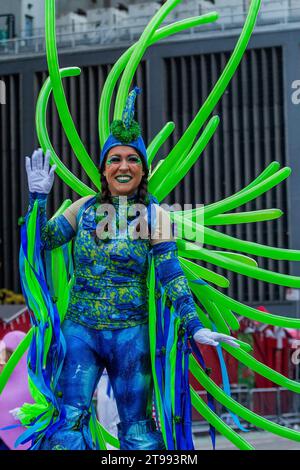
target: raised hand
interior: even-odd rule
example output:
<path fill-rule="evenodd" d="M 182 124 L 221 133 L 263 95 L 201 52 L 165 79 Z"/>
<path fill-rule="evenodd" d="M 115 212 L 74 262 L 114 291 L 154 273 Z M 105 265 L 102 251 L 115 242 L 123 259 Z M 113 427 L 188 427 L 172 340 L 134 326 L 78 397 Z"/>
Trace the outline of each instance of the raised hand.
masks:
<path fill-rule="evenodd" d="M 214 332 L 206 328 L 205 328 L 198 330 L 193 336 L 194 340 L 199 343 L 201 344 L 205 344 L 214 346 L 218 346 L 220 341 L 236 348 L 240 347 L 240 345 L 236 342 L 234 337 L 216 332 Z"/>
<path fill-rule="evenodd" d="M 32 193 L 36 192 L 38 193 L 49 194 L 53 185 L 56 166 L 57 165 L 53 165 L 50 169 L 49 161 L 50 163 L 50 152 L 48 149 L 44 159 L 42 149 L 37 149 L 39 150 L 34 151 L 31 158 L 26 156 L 26 169 L 28 181 L 29 191 Z"/>

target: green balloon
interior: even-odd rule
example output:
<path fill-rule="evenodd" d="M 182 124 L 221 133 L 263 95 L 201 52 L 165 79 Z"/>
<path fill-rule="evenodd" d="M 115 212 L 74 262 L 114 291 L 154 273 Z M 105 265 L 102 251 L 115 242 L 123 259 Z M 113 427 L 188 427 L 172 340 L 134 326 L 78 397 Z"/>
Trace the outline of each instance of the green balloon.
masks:
<path fill-rule="evenodd" d="M 157 12 L 145 28 L 138 42 L 138 46 L 134 48 L 134 49 L 125 68 L 118 90 L 116 100 L 114 116 L 114 119 L 122 119 L 123 110 L 125 106 L 131 84 L 136 70 L 146 50 L 151 39 L 157 28 L 163 21 L 170 12 L 182 0 L 167 0 Z"/>
<path fill-rule="evenodd" d="M 227 214 L 217 215 L 212 217 L 205 221 L 205 224 L 209 226 L 212 225 L 223 225 L 240 224 L 257 222 L 273 220 L 279 218 L 283 215 L 282 211 L 278 209 L 265 209 L 265 210 L 242 212 L 231 214 Z"/>
<path fill-rule="evenodd" d="M 167 441 L 166 436 L 166 432 L 164 420 L 164 416 L 162 399 L 159 388 L 158 381 L 156 373 L 155 364 L 156 342 L 156 327 L 155 288 L 155 271 L 154 262 L 153 259 L 149 267 L 149 335 L 150 349 L 151 363 L 153 379 L 154 388 L 156 403 L 160 418 L 160 422 L 161 430 L 164 440 L 165 446 Z"/>
<path fill-rule="evenodd" d="M 214 264 L 215 260 L 215 254 L 219 254 L 221 256 L 226 260 L 235 260 L 240 262 L 240 263 L 252 266 L 257 266 L 257 262 L 248 256 L 242 255 L 238 253 L 208 250 L 203 248 L 196 243 L 192 243 L 184 239 L 180 238 L 176 238 L 176 243 L 178 251 L 179 256 L 186 258 L 192 259 L 196 259 L 208 262 Z"/>
<path fill-rule="evenodd" d="M 47 310 L 41 291 L 38 281 L 34 273 L 33 269 L 38 270 L 38 266 L 35 266 L 34 257 L 34 250 L 36 226 L 37 213 L 38 209 L 38 204 L 36 200 L 33 208 L 31 216 L 28 222 L 28 237 L 27 258 L 24 263 L 25 274 L 29 289 L 32 294 L 29 299 L 28 307 L 33 311 L 39 321 L 44 321 L 47 316 Z"/>
<path fill-rule="evenodd" d="M 29 347 L 33 336 L 33 327 L 26 335 L 23 339 L 19 344 L 13 353 L 10 357 L 3 369 L 0 375 L 0 396 L 3 391 L 9 379 L 18 363 L 24 354 L 25 354 Z"/>
<path fill-rule="evenodd" d="M 262 312 L 256 309 L 245 305 L 235 300 L 230 298 L 224 294 L 218 291 L 212 287 L 207 285 L 197 285 L 197 293 L 200 297 L 200 302 L 202 297 L 209 299 L 219 305 L 223 305 L 233 312 L 259 322 L 264 323 L 271 325 L 283 327 L 288 328 L 293 328 L 300 329 L 300 319 L 285 317 Z"/>
<path fill-rule="evenodd" d="M 190 371 L 199 382 L 209 393 L 228 409 L 242 418 L 260 428 L 270 432 L 276 435 L 296 441 L 300 442 L 300 432 L 281 426 L 261 417 L 239 404 L 224 392 L 205 374 L 192 355 L 190 355 Z"/>
<path fill-rule="evenodd" d="M 105 82 L 101 96 L 101 99 L 99 108 L 98 121 L 99 135 L 101 147 L 103 146 L 110 133 L 110 108 L 115 87 L 133 52 L 136 47 L 139 47 L 139 41 L 126 51 L 115 64 L 109 74 Z M 204 24 L 216 21 L 219 15 L 215 12 L 211 12 L 201 16 L 181 20 L 161 28 L 156 31 L 151 38 L 148 45 L 150 46 L 156 42 L 186 29 L 198 26 Z"/>
<path fill-rule="evenodd" d="M 47 107 L 52 89 L 50 76 L 45 82 L 40 92 L 36 106 L 36 124 L 37 136 L 44 153 L 48 150 L 51 150 L 51 156 L 50 163 L 52 164 L 56 163 L 57 167 L 56 172 L 63 181 L 82 197 L 96 193 L 82 182 L 64 165 L 56 154 L 49 137 L 47 129 L 46 119 Z M 80 69 L 76 67 L 58 70 L 61 78 L 75 76 L 80 74 Z"/>
<path fill-rule="evenodd" d="M 244 261 L 248 258 L 242 258 L 238 253 L 236 258 L 230 254 L 222 253 L 202 248 L 196 245 L 190 249 L 187 247 L 192 245 L 188 242 L 181 240 L 177 240 L 177 245 L 180 249 L 179 253 L 186 257 L 197 259 L 207 262 L 228 270 L 234 272 L 256 279 L 267 282 L 288 287 L 300 288 L 300 277 L 282 274 L 259 268 L 255 262 L 249 258 L 247 263 Z M 214 232 L 215 237 L 219 239 L 217 232 Z M 231 243 L 230 248 L 227 244 L 228 249 L 233 247 Z M 187 249 L 182 248 L 186 245 Z M 210 239 L 212 245 L 212 236 Z M 225 248 L 224 244 L 221 245 Z"/>
<path fill-rule="evenodd" d="M 162 200 L 168 193 L 160 182 L 164 180 L 164 176 L 168 174 L 172 175 L 172 168 L 174 163 L 174 159 L 178 158 L 178 163 L 184 162 L 185 156 L 185 152 L 191 150 L 195 138 L 222 96 L 237 68 L 243 56 L 250 38 L 253 31 L 260 6 L 260 0 L 252 0 L 244 27 L 234 51 L 222 74 L 206 101 L 182 136 L 172 150 L 160 168 L 157 181 L 158 185 L 155 189 L 157 194 L 159 194 Z"/>
<path fill-rule="evenodd" d="M 188 280 L 196 281 L 200 278 L 211 282 L 221 287 L 226 288 L 230 285 L 229 281 L 225 277 L 211 271 L 197 264 L 190 261 L 184 259 L 179 256 L 179 260 L 182 267 Z"/>
<path fill-rule="evenodd" d="M 206 227 L 203 229 L 204 233 L 204 239 L 206 244 L 215 246 L 219 248 L 225 248 L 225 249 L 238 251 L 257 256 L 266 257 L 277 260 L 300 261 L 300 250 L 295 250 L 272 247 L 259 244 L 254 242 L 246 241 L 218 232 Z"/>
<path fill-rule="evenodd" d="M 290 379 L 286 377 L 262 363 L 250 355 L 245 351 L 235 348 L 229 346 L 224 343 L 221 346 L 239 361 L 244 364 L 255 372 L 261 375 L 271 381 L 275 383 L 281 387 L 284 387 L 293 392 L 300 393 L 300 383 Z"/>
<path fill-rule="evenodd" d="M 120 443 L 118 439 L 116 438 L 111 434 L 98 422 L 97 421 L 97 425 L 100 427 L 102 435 L 105 441 L 105 442 L 118 449 L 120 448 Z"/>
<path fill-rule="evenodd" d="M 288 178 L 291 173 L 291 169 L 287 167 L 280 170 L 274 174 L 270 176 L 263 181 L 259 183 L 247 190 L 236 194 L 221 201 L 204 208 L 204 216 L 205 220 L 215 215 L 234 209 L 251 201 L 255 199 L 263 194 L 283 181 Z"/>
<path fill-rule="evenodd" d="M 171 134 L 175 128 L 175 124 L 172 122 L 168 122 L 164 127 L 155 137 L 151 142 L 147 148 L 148 164 L 150 166 L 158 151 L 162 146 L 167 139 Z"/>
<path fill-rule="evenodd" d="M 257 320 L 280 326 L 300 327 L 299 320 L 264 313 L 235 301 L 208 285 L 195 283 L 200 277 L 221 287 L 228 287 L 229 283 L 226 278 L 184 258 L 199 259 L 246 276 L 292 287 L 300 287 L 300 278 L 272 272 L 259 268 L 255 260 L 239 253 L 213 251 L 198 247 L 180 238 L 177 242 L 181 264 L 190 286 L 207 313 L 196 305 L 199 317 L 205 327 L 212 328 L 212 320 L 220 332 L 230 333 L 230 328 L 236 330 L 240 327 L 235 313 Z M 236 213 L 227 213 L 258 197 L 277 185 L 289 175 L 290 170 L 286 168 L 281 170 L 276 162 L 271 164 L 251 183 L 233 196 L 200 209 L 174 214 L 173 219 L 180 228 L 185 224 L 203 234 L 205 243 L 228 250 L 241 251 L 252 255 L 269 257 L 275 259 L 300 260 L 300 251 L 283 250 L 243 241 L 217 232 L 204 226 L 248 223 L 274 219 L 281 216 L 281 211 L 274 209 Z M 149 190 L 161 200 L 173 189 L 195 163 L 215 132 L 219 121 L 217 115 L 211 119 L 198 141 L 194 144 L 197 135 L 222 95 L 241 59 L 252 32 L 260 4 L 260 0 L 252 0 L 244 28 L 234 52 L 216 86 L 191 124 L 165 160 L 161 160 L 150 175 Z M 39 139 L 44 150 L 52 149 L 52 161 L 57 163 L 59 176 L 81 196 L 95 193 L 82 183 L 62 164 L 51 145 L 46 126 L 46 108 L 52 89 L 62 124 L 74 151 L 84 169 L 99 189 L 100 185 L 98 170 L 87 153 L 77 133 L 68 108 L 62 85 L 62 78 L 79 75 L 80 69 L 72 68 L 59 70 L 55 36 L 55 0 L 46 0 L 46 33 L 47 55 L 50 77 L 45 83 L 39 98 L 36 117 Z M 150 22 L 138 42 L 123 55 L 112 70 L 104 87 L 99 108 L 99 131 L 102 146 L 108 136 L 110 108 L 115 87 L 122 73 L 115 109 L 115 117 L 120 119 L 134 74 L 143 55 L 150 45 L 161 39 L 193 25 L 203 24 L 217 18 L 215 13 L 178 22 L 155 31 L 159 25 L 180 0 L 168 0 Z M 222 391 L 206 376 L 193 357 L 190 358 L 190 370 L 202 385 L 226 407 L 254 424 L 281 436 L 300 441 L 300 434 L 270 422 L 245 409 Z M 43 323 L 47 320 L 47 309 L 34 270 L 34 246 L 37 211 L 37 204 L 35 204 L 28 223 L 28 258 L 24 264 L 26 288 L 33 294 L 29 299 L 29 305 L 37 320 Z M 244 364 L 278 384 L 299 393 L 300 385 L 265 366 L 248 354 L 252 346 L 239 341 L 241 348 L 236 349 L 224 344 L 221 346 Z M 161 396 L 155 371 L 156 325 L 154 286 L 155 282 L 153 262 L 150 267 L 149 332 L 154 386 L 163 435 L 166 443 L 166 426 L 162 402 L 167 398 Z M 51 253 L 52 274 L 59 313 L 62 319 L 67 306 L 67 294 L 75 278 L 69 279 L 62 250 L 58 248 Z M 250 445 L 221 421 L 191 388 L 193 406 L 212 424 L 240 449 L 253 449 Z M 153 139 L 148 148 L 150 163 L 174 129 L 174 123 L 168 123 Z M 96 420 L 91 420 L 91 429 L 101 448 L 105 449 L 107 441 L 118 448 L 119 444 Z M 171 392 L 168 398 L 174 414 L 175 394 L 176 340 L 167 357 L 170 374 Z M 37 401 L 37 405 L 28 405 L 27 416 L 37 416 L 47 405 L 41 393 L 31 384 L 32 393 Z M 18 359 L 13 355 L 0 378 L 0 388 L 5 385 Z M 51 325 L 45 340 L 44 363 L 46 359 L 51 338 Z M 54 410 L 49 407 L 41 426 L 46 427 Z M 61 214 L 71 202 L 66 201 L 55 215 Z M 39 331 L 36 331 L 37 354 L 39 354 Z M 196 223 L 202 212 L 203 224 Z M 179 319 L 175 322 L 175 337 L 176 337 Z"/>
<path fill-rule="evenodd" d="M 274 161 L 269 164 L 261 174 L 257 177 L 248 185 L 242 189 L 238 192 L 235 194 L 239 194 L 250 189 L 274 174 L 279 171 L 280 167 L 280 165 L 278 162 Z M 210 207 L 210 206 L 211 205 L 207 206 Z"/>
<path fill-rule="evenodd" d="M 216 304 L 209 299 L 204 297 L 205 296 L 201 296 L 201 298 L 198 296 L 199 288 L 198 286 L 192 285 L 191 288 L 192 290 L 195 294 L 200 302 L 201 302 L 205 309 L 211 319 L 216 326 L 218 332 L 228 335 L 230 335 L 230 330 L 222 314 Z"/>
<path fill-rule="evenodd" d="M 206 420 L 218 431 L 223 435 L 237 447 L 241 450 L 255 450 L 253 446 L 250 444 L 238 434 L 234 431 L 216 415 L 196 392 L 192 387 L 190 387 L 191 393 L 191 401 L 193 406 L 198 412 Z"/>
<path fill-rule="evenodd" d="M 186 149 L 185 153 L 179 158 L 175 153 L 171 158 L 169 155 L 168 159 L 173 158 L 172 172 L 168 173 L 162 174 L 161 169 L 164 165 L 165 162 L 161 165 L 159 170 L 151 174 L 148 185 L 149 191 L 160 201 L 180 182 L 197 160 L 207 146 L 214 134 L 219 124 L 219 116 L 214 116 L 209 122 L 202 134 L 190 152 Z"/>
<path fill-rule="evenodd" d="M 196 310 L 199 318 L 204 327 L 213 330 L 213 326 L 211 321 L 209 319 L 197 304 L 195 304 Z M 239 343 L 240 347 L 243 351 L 249 352 L 253 351 L 251 345 L 236 338 L 235 337 L 235 341 Z M 223 311 L 227 316 L 227 311 L 222 309 L 222 313 Z M 223 348 L 224 343 L 221 342 Z M 227 317 L 226 315 L 226 319 L 227 321 Z"/>
<path fill-rule="evenodd" d="M 63 87 L 59 71 L 55 31 L 55 0 L 45 0 L 46 20 L 45 26 L 46 28 L 46 36 L 45 34 L 47 59 L 50 78 L 53 89 L 53 93 L 59 116 L 68 139 L 76 156 L 89 177 L 97 188 L 100 188 L 100 182 L 99 171 L 88 154 L 80 138 L 76 129 L 68 106 Z"/>

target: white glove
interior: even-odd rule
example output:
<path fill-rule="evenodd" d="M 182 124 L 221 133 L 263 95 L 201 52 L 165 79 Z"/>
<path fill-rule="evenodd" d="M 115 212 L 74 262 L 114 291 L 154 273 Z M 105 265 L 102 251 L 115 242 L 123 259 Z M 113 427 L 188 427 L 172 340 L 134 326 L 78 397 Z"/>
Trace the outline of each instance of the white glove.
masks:
<path fill-rule="evenodd" d="M 38 149 L 32 153 L 32 158 L 26 157 L 26 169 L 28 180 L 29 191 L 32 193 L 36 192 L 38 193 L 49 194 L 53 185 L 54 179 L 54 173 L 56 168 L 56 164 L 52 166 L 49 171 L 50 152 L 48 149 L 45 155 L 45 159 L 43 159 L 43 153 L 42 149 Z"/>
<path fill-rule="evenodd" d="M 204 328 L 199 330 L 193 335 L 194 340 L 199 343 L 214 346 L 218 346 L 220 341 L 236 348 L 240 347 L 240 345 L 236 342 L 234 337 L 216 332 L 211 331 L 210 329 Z"/>

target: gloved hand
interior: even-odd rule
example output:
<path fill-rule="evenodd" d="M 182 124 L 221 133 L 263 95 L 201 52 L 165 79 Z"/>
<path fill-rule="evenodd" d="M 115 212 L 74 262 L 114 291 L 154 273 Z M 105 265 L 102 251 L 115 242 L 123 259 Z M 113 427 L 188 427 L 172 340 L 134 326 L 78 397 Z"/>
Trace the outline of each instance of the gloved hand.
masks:
<path fill-rule="evenodd" d="M 201 344 L 205 344 L 213 346 L 218 346 L 219 342 L 223 342 L 231 346 L 237 348 L 241 346 L 236 342 L 234 337 L 216 332 L 211 331 L 210 329 L 204 328 L 199 330 L 193 335 L 193 339 L 197 342 Z"/>
<path fill-rule="evenodd" d="M 49 172 L 50 151 L 48 150 L 45 155 L 45 159 L 43 159 L 43 153 L 42 149 L 37 149 L 39 150 L 34 151 L 31 158 L 26 157 L 26 169 L 28 180 L 29 191 L 32 193 L 36 192 L 38 193 L 49 194 L 53 185 L 54 179 L 54 173 L 56 168 L 56 164 L 52 166 Z"/>

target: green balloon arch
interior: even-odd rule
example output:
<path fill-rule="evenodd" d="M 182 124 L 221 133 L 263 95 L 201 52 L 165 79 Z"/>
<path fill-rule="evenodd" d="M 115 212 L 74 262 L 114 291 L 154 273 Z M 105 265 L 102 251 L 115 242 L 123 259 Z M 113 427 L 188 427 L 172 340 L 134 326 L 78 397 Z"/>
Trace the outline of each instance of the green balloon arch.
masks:
<path fill-rule="evenodd" d="M 237 331 L 240 326 L 236 314 L 260 322 L 283 327 L 300 328 L 300 320 L 261 312 L 231 298 L 218 289 L 229 287 L 229 279 L 200 265 L 201 261 L 240 275 L 278 285 L 300 288 L 300 277 L 286 275 L 260 268 L 253 255 L 277 260 L 300 261 L 300 251 L 266 246 L 226 235 L 211 227 L 252 223 L 271 220 L 281 217 L 283 213 L 277 209 L 264 209 L 257 211 L 231 212 L 264 194 L 288 178 L 291 169 L 281 168 L 277 162 L 273 162 L 252 182 L 232 196 L 199 209 L 173 213 L 172 217 L 179 229 L 184 225 L 202 234 L 206 249 L 189 240 L 178 237 L 177 243 L 181 266 L 198 301 L 197 310 L 201 322 L 208 328 L 213 328 L 213 323 L 219 332 L 230 334 L 230 329 Z M 149 190 L 160 202 L 176 187 L 196 162 L 210 142 L 219 124 L 219 117 L 211 115 L 238 67 L 251 37 L 260 7 L 260 0 L 252 0 L 244 26 L 233 53 L 216 84 L 192 121 L 169 153 L 151 172 L 149 178 Z M 71 188 L 81 196 L 94 195 L 94 191 L 80 180 L 64 165 L 51 144 L 46 125 L 47 103 L 52 92 L 64 131 L 76 157 L 93 184 L 101 191 L 98 170 L 92 159 L 88 154 L 73 122 L 64 91 L 62 79 L 78 76 L 81 70 L 76 67 L 60 69 L 56 44 L 55 21 L 55 0 L 45 0 L 46 10 L 46 46 L 49 75 L 42 88 L 36 105 L 36 127 L 40 145 L 44 152 L 51 149 L 51 163 L 57 165 L 57 174 Z M 135 73 L 148 47 L 180 31 L 216 21 L 219 15 L 214 12 L 180 21 L 161 27 L 162 22 L 181 0 L 167 0 L 148 24 L 138 41 L 123 54 L 110 71 L 101 94 L 98 125 L 100 144 L 103 145 L 109 134 L 111 110 L 116 119 L 120 118 Z M 300 433 L 270 421 L 249 410 L 230 397 L 208 377 L 192 355 L 190 361 L 190 372 L 199 383 L 217 400 L 229 410 L 250 423 L 273 434 L 296 441 L 300 441 Z M 35 207 L 28 228 L 29 239 L 28 256 L 24 266 L 28 296 L 28 306 L 33 313 L 39 326 L 47 323 L 47 307 L 37 279 L 34 253 L 35 223 L 37 208 Z M 222 348 L 243 364 L 280 386 L 300 394 L 300 384 L 269 368 L 251 355 L 251 347 L 240 340 L 239 350 L 222 343 Z M 62 321 L 67 308 L 68 293 L 73 281 L 69 279 L 62 248 L 57 248 L 50 253 L 54 288 L 57 308 Z M 221 420 L 197 394 L 190 386 L 193 406 L 204 418 L 239 449 L 248 450 L 253 448 L 245 439 Z M 21 422 L 27 426 L 43 411 L 40 430 L 46 427 L 55 410 L 30 378 L 30 389 L 36 404 L 22 406 Z M 38 328 L 34 326 L 10 359 L 0 377 L 0 393 L 4 388 L 21 356 L 26 352 Z M 150 164 L 175 127 L 174 122 L 168 122 L 152 140 L 147 148 Z M 106 449 L 106 443 L 118 447 L 118 441 L 99 424 L 96 419 L 91 419 L 91 432 L 101 448 Z M 150 295 L 149 315 L 152 364 L 155 359 L 155 317 L 154 300 Z M 153 365 L 153 373 L 157 406 L 161 421 L 162 431 L 165 436 L 161 397 Z M 50 325 L 45 336 L 44 362 L 46 362 L 53 330 Z M 72 201 L 65 201 L 55 216 L 62 212 Z M 150 270 L 150 285 L 154 283 L 153 265 Z M 174 369 L 175 356 L 171 354 L 169 360 Z M 207 282 L 203 284 L 192 282 L 200 278 Z M 113 95 L 116 91 L 115 105 L 112 111 Z M 199 224 L 199 214 L 204 224 Z M 71 254 L 71 243 L 68 249 Z"/>

